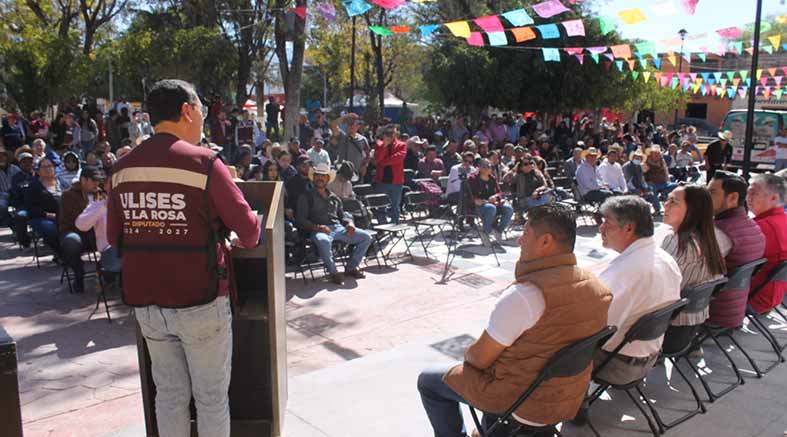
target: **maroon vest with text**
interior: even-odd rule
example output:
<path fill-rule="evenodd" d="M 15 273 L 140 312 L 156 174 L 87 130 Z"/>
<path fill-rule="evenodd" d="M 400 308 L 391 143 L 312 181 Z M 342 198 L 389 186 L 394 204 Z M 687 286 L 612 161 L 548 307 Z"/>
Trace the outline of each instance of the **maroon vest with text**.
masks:
<path fill-rule="evenodd" d="M 114 165 L 112 179 L 111 200 L 123 218 L 122 235 L 119 246 L 123 264 L 123 301 L 130 306 L 156 305 L 171 308 L 187 307 L 209 303 L 217 297 L 219 278 L 227 276 L 217 262 L 218 245 L 222 238 L 215 229 L 222 227 L 212 223 L 207 189 L 215 154 L 210 150 L 194 146 L 168 134 L 158 134 L 145 141 Z"/>

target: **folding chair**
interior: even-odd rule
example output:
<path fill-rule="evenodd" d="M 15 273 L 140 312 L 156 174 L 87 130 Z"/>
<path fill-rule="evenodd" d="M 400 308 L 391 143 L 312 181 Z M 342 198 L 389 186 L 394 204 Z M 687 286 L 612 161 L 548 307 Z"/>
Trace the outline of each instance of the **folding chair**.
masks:
<path fill-rule="evenodd" d="M 604 392 L 611 388 L 624 391 L 646 419 L 653 435 L 657 437 L 661 434 L 647 412 L 630 391 L 634 388 L 642 398 L 647 398 L 640 388 L 644 378 L 621 385 L 617 385 L 602 379 L 599 374 L 620 352 L 625 346 L 636 341 L 645 341 L 654 340 L 664 335 L 673 317 L 688 304 L 688 299 L 682 298 L 675 302 L 647 314 L 638 319 L 625 334 L 624 338 L 614 350 L 608 353 L 605 359 L 594 370 L 592 380 L 601 385 L 588 397 L 588 404 L 592 405 Z M 588 424 L 592 427 L 588 419 Z"/>
<path fill-rule="evenodd" d="M 586 200 L 581 194 L 575 181 L 571 181 L 571 192 L 574 198 L 577 216 L 590 216 L 598 223 L 599 212 L 600 204 Z"/>
<path fill-rule="evenodd" d="M 443 191 L 444 192 L 447 190 L 449 178 L 448 176 L 442 176 L 438 178 L 439 184 Z"/>
<path fill-rule="evenodd" d="M 699 376 L 699 372 L 689 359 L 688 354 L 695 347 L 694 336 L 687 337 L 683 343 L 674 345 L 672 350 L 662 350 L 662 356 L 671 361 L 673 367 L 687 384 L 697 404 L 697 408 L 669 423 L 664 422 L 653 404 L 647 396 L 643 396 L 659 427 L 661 433 L 678 425 L 688 420 L 696 415 L 707 411 L 694 386 L 679 367 L 678 362 L 683 358 Z M 712 294 L 726 283 L 728 279 L 724 278 L 681 290 L 681 297 L 689 300 L 682 312 L 696 313 L 704 311 L 709 306 Z M 700 326 L 692 327 L 695 335 L 700 328 Z M 670 334 L 670 327 L 665 333 L 665 340 Z"/>
<path fill-rule="evenodd" d="M 408 224 L 401 223 L 397 224 L 393 223 L 381 224 L 372 225 L 372 230 L 376 231 L 375 238 L 378 245 L 382 248 L 382 239 L 387 237 L 391 239 L 392 243 L 387 252 L 381 249 L 381 253 L 385 264 L 387 266 L 392 252 L 395 246 L 401 241 L 405 241 L 405 252 L 411 259 L 413 257 L 406 240 L 406 232 L 409 228 Z M 386 212 L 391 206 L 391 202 L 390 197 L 386 194 L 371 194 L 364 197 L 367 207 L 373 214 L 378 211 Z"/>
<path fill-rule="evenodd" d="M 786 362 L 782 352 L 786 347 L 780 344 L 776 338 L 766 325 L 758 318 L 763 315 L 756 311 L 749 305 L 747 309 L 746 315 L 752 326 L 764 336 L 773 349 L 777 356 L 778 360 L 768 368 L 765 372 L 766 373 L 781 362 Z M 772 282 L 787 282 L 787 261 L 783 261 L 778 264 L 770 271 L 766 280 L 758 287 L 750 292 L 749 296 L 749 300 L 761 292 L 766 285 Z M 778 309 L 774 308 L 780 316 L 784 317 Z"/>
<path fill-rule="evenodd" d="M 88 262 L 92 262 L 95 267 L 93 271 L 85 270 L 82 275 L 83 279 L 90 276 L 94 276 L 98 277 L 99 265 L 99 261 L 94 247 L 93 249 L 82 252 L 82 255 L 87 254 Z M 72 272 L 71 268 L 63 261 L 60 282 L 62 284 L 65 278 L 69 287 L 69 293 L 73 294 L 73 281 L 77 279 L 76 272 Z"/>
<path fill-rule="evenodd" d="M 120 276 L 121 272 L 107 272 L 103 267 L 103 265 L 99 259 L 96 263 L 96 276 L 98 280 L 99 289 L 97 295 L 96 305 L 88 318 L 88 320 L 94 315 L 103 301 L 108 323 L 112 323 L 109 307 L 106 294 L 107 286 L 105 277 L 106 273 L 116 273 Z M 122 277 L 118 276 L 118 283 L 122 285 Z"/>
<path fill-rule="evenodd" d="M 538 388 L 541 384 L 552 378 L 559 378 L 572 377 L 581 373 L 591 366 L 594 353 L 615 333 L 617 328 L 613 326 L 607 326 L 595 334 L 578 341 L 559 350 L 549 359 L 534 380 L 524 392 L 504 414 L 498 417 L 486 431 L 481 424 L 474 408 L 470 405 L 470 411 L 479 433 L 482 437 L 491 437 L 495 435 L 496 431 L 506 429 L 509 433 L 497 435 L 515 436 L 520 431 L 547 431 L 562 436 L 556 428 L 557 423 L 538 428 L 529 427 L 516 421 L 513 417 L 514 413 Z"/>
<path fill-rule="evenodd" d="M 343 199 L 342 202 L 344 211 L 352 215 L 356 224 L 361 223 L 365 224 L 369 222 L 367 212 L 360 200 L 354 199 Z M 376 237 L 372 245 L 372 250 L 375 260 L 377 261 L 378 267 L 382 265 L 378 255 L 382 253 L 382 249 L 378 242 Z M 361 226 L 361 228 L 365 228 L 365 226 Z"/>
<path fill-rule="evenodd" d="M 758 378 L 761 378 L 763 374 L 748 353 L 737 341 L 734 336 L 735 331 L 742 326 L 746 311 L 748 292 L 754 270 L 767 261 L 763 258 L 741 266 L 728 273 L 727 283 L 718 291 L 710 303 L 710 318 L 702 325 L 700 334 L 695 340 L 695 345 L 701 345 L 709 338 L 713 341 L 727 359 L 736 375 L 737 379 L 736 383 L 717 393 L 712 391 L 703 373 L 698 371 L 692 363 L 689 363 L 700 379 L 711 403 L 728 393 L 738 386 L 745 383 L 736 364 L 720 341 L 722 337 L 728 338 L 750 363 Z"/>
<path fill-rule="evenodd" d="M 407 193 L 405 200 L 407 206 L 414 214 L 410 221 L 414 226 L 415 237 L 412 239 L 419 241 L 424 251 L 425 256 L 429 257 L 428 248 L 434 240 L 437 235 L 444 235 L 445 228 L 452 226 L 452 221 L 444 218 L 429 217 L 430 212 L 428 202 L 432 200 L 431 196 L 426 192 L 415 192 Z M 421 216 L 415 218 L 415 213 Z"/>
<path fill-rule="evenodd" d="M 371 184 L 358 184 L 353 187 L 353 191 L 359 199 L 364 199 L 366 195 L 374 194 L 374 190 Z"/>

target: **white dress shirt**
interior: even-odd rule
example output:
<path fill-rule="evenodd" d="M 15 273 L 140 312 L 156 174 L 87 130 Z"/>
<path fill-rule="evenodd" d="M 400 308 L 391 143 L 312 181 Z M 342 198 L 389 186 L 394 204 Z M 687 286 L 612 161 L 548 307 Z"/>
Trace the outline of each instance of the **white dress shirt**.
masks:
<path fill-rule="evenodd" d="M 93 227 L 96 239 L 96 248 L 102 253 L 108 246 L 106 226 L 107 214 L 106 199 L 101 200 L 89 202 L 87 207 L 83 211 L 75 220 L 75 224 L 78 229 L 83 232 L 87 232 Z"/>
<path fill-rule="evenodd" d="M 621 165 L 616 162 L 611 164 L 606 158 L 599 167 L 598 172 L 599 176 L 604 184 L 608 186 L 610 190 L 621 193 L 626 193 L 628 189 Z"/>
<path fill-rule="evenodd" d="M 608 324 L 617 326 L 618 330 L 610 340 L 602 348 L 607 351 L 612 351 L 618 346 L 631 326 L 642 316 L 656 309 L 679 299 L 682 276 L 676 261 L 666 252 L 659 247 L 652 236 L 636 240 L 613 260 L 599 277 L 601 281 L 611 289 L 613 299 L 608 311 Z M 646 357 L 659 352 L 663 340 L 663 335 L 656 340 L 634 342 L 622 348 L 621 353 L 631 357 Z"/>
<path fill-rule="evenodd" d="M 455 165 L 450 169 L 448 177 L 449 177 L 447 186 L 446 191 L 446 195 L 461 191 L 461 181 L 460 175 L 470 175 L 475 171 L 475 167 L 463 167 L 463 162 Z"/>

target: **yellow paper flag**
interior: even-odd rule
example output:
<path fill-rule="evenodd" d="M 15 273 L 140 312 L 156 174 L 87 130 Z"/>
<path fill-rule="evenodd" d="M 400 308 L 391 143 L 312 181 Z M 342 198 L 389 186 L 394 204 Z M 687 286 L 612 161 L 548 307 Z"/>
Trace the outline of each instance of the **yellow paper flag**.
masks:
<path fill-rule="evenodd" d="M 781 40 L 781 35 L 775 35 L 768 37 L 768 38 L 772 45 L 775 50 L 779 48 Z"/>
<path fill-rule="evenodd" d="M 635 24 L 646 20 L 646 17 L 643 13 L 639 8 L 635 8 L 619 11 L 618 15 L 623 22 L 627 24 Z"/>
<path fill-rule="evenodd" d="M 776 16 L 776 20 L 779 24 L 783 24 L 787 23 L 787 15 L 782 15 L 777 17 Z"/>
<path fill-rule="evenodd" d="M 698 91 L 700 86 L 699 84 L 695 84 L 694 86 L 693 84 L 693 92 L 695 95 Z"/>
<path fill-rule="evenodd" d="M 453 35 L 457 37 L 466 38 L 470 37 L 471 33 L 469 25 L 466 21 L 457 21 L 453 22 L 445 23 L 445 26 L 449 28 Z"/>
<path fill-rule="evenodd" d="M 760 80 L 761 77 L 763 72 L 763 69 L 758 69 L 756 72 L 756 79 L 759 80 Z"/>
<path fill-rule="evenodd" d="M 645 82 L 647 83 L 651 75 L 651 72 L 649 71 L 644 71 L 642 74 Z"/>
<path fill-rule="evenodd" d="M 670 55 L 672 56 L 668 56 L 667 58 L 673 66 L 676 66 L 676 56 L 674 55 Z"/>

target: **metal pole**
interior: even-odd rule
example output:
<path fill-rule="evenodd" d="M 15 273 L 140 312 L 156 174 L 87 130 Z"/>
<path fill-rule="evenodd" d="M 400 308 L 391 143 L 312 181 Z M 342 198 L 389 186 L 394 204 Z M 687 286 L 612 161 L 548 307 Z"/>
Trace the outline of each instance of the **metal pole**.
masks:
<path fill-rule="evenodd" d="M 108 79 L 109 95 L 109 102 L 110 108 L 114 101 L 113 84 L 113 73 L 111 59 L 109 61 L 109 75 Z"/>
<path fill-rule="evenodd" d="M 352 112 L 354 108 L 354 93 L 356 84 L 355 81 L 355 63 L 356 41 L 356 20 L 357 16 L 352 16 L 352 26 L 351 49 L 350 72 L 350 80 L 349 105 L 349 112 Z"/>
<path fill-rule="evenodd" d="M 753 44 L 752 61 L 750 75 L 748 79 L 750 84 L 748 88 L 749 93 L 748 98 L 747 118 L 744 142 L 743 179 L 748 180 L 751 161 L 751 151 L 753 147 L 754 114 L 756 97 L 756 87 L 752 85 L 756 77 L 756 72 L 758 67 L 759 53 L 760 31 L 762 7 L 762 0 L 757 0 L 756 13 L 753 40 Z"/>
<path fill-rule="evenodd" d="M 681 45 L 678 70 L 679 79 L 682 72 L 683 51 L 684 49 L 684 41 L 685 37 L 681 33 Z M 677 132 L 678 128 L 678 108 L 676 104 L 676 107 L 674 111 L 674 128 Z M 683 84 L 678 84 L 681 85 Z"/>

